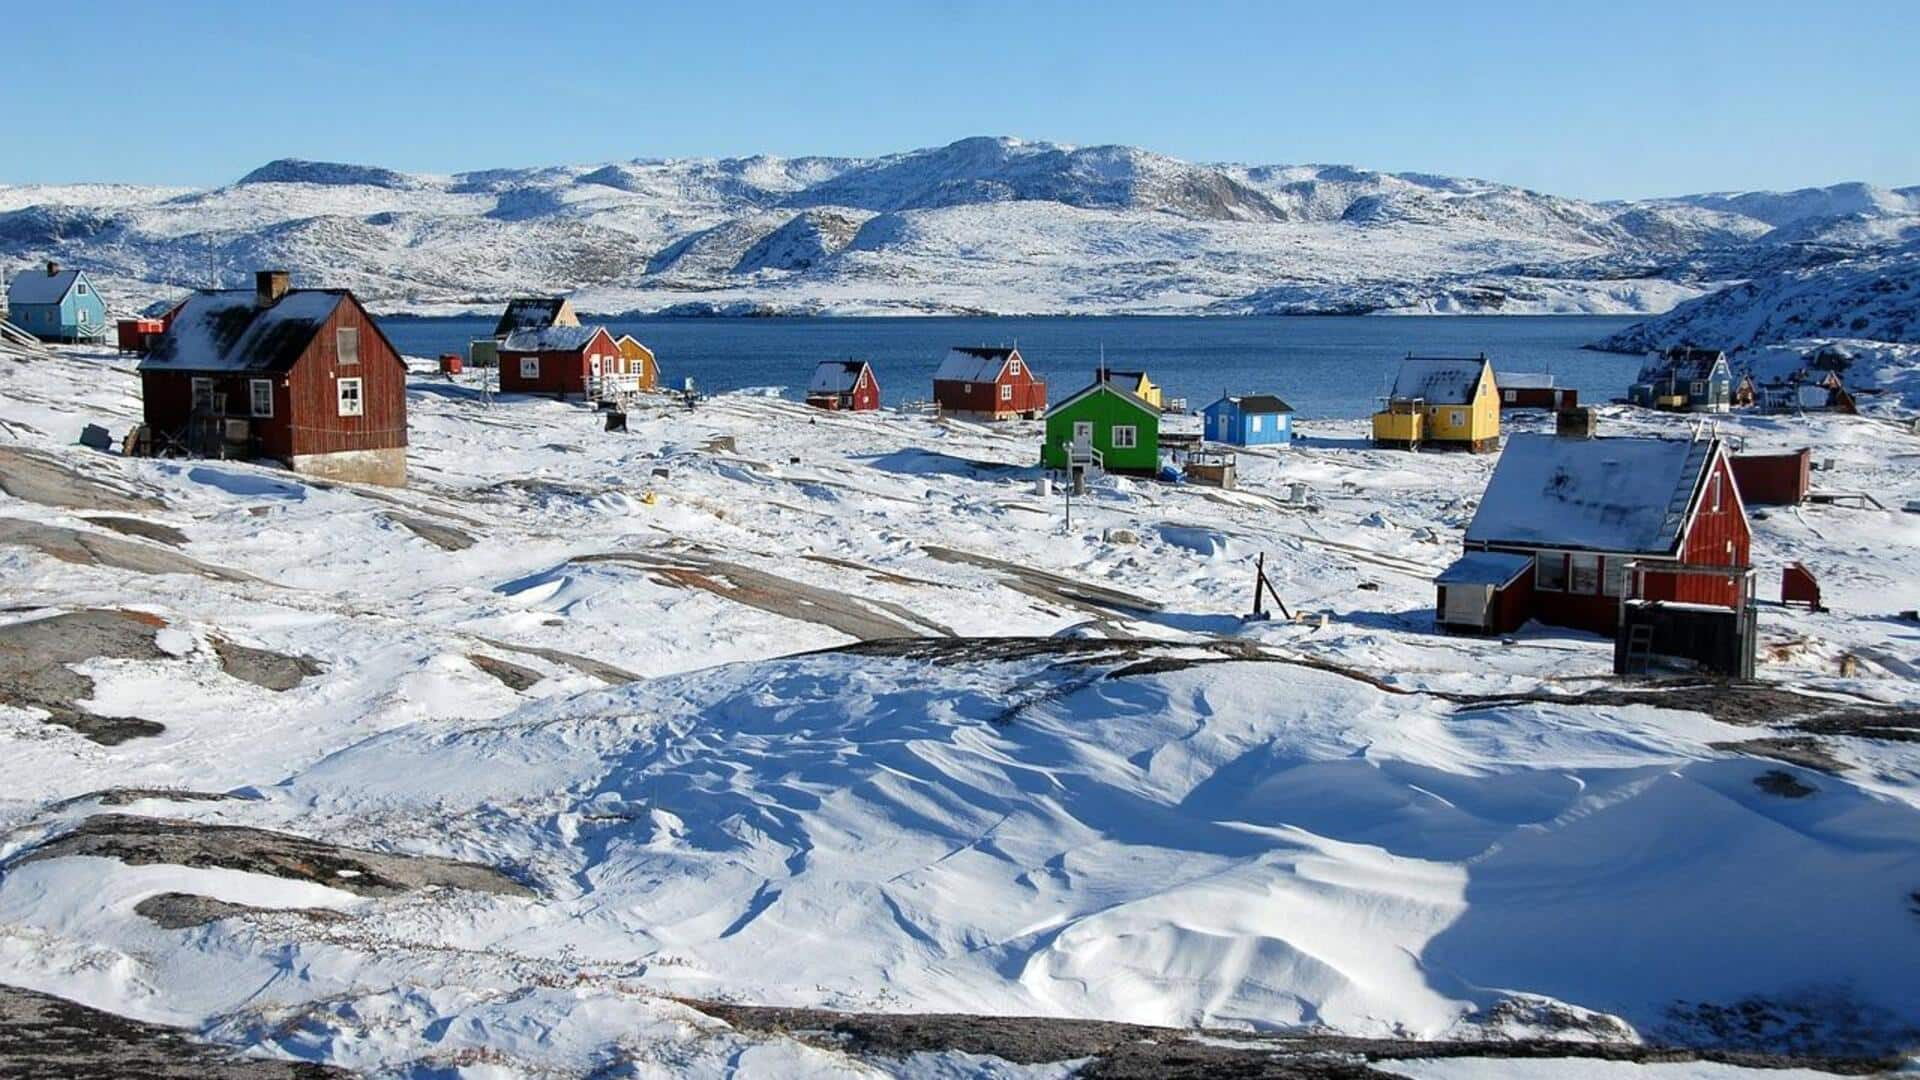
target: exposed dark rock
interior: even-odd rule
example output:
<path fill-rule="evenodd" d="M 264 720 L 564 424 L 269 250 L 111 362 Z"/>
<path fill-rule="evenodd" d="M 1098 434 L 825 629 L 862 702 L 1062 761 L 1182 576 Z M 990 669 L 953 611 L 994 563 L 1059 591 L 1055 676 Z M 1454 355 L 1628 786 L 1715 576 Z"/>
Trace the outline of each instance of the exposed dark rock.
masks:
<path fill-rule="evenodd" d="M 243 1057 L 236 1051 L 196 1041 L 179 1029 L 133 1020 L 31 990 L 0 986 L 0 1072 L 12 1080 L 345 1080 L 354 1074 L 329 1066 Z"/>
<path fill-rule="evenodd" d="M 0 626 L 0 703 L 47 712 L 47 722 L 67 727 L 102 745 L 115 745 L 136 737 L 159 734 L 165 726 L 145 719 L 101 715 L 81 709 L 76 703 L 93 697 L 94 680 L 70 668 L 71 664 L 100 657 L 154 661 L 167 655 L 154 643 L 157 632 L 166 624 L 156 616 L 118 610 L 87 610 Z"/>
<path fill-rule="evenodd" d="M 287 655 L 235 643 L 220 637 L 212 637 L 211 641 L 222 668 L 230 676 L 273 691 L 282 692 L 296 687 L 306 678 L 322 673 L 325 668 L 315 659 L 302 655 Z"/>
<path fill-rule="evenodd" d="M 482 671 L 494 677 L 514 691 L 525 691 L 544 678 L 538 671 L 497 658 L 475 653 L 467 655 L 467 659 Z"/>
<path fill-rule="evenodd" d="M 195 894 L 168 892 L 147 897 L 136 904 L 134 911 L 164 929 L 183 929 L 201 926 L 219 920 L 252 913 L 293 914 L 319 923 L 338 923 L 352 918 L 347 913 L 323 908 L 273 909 L 233 903 Z"/>

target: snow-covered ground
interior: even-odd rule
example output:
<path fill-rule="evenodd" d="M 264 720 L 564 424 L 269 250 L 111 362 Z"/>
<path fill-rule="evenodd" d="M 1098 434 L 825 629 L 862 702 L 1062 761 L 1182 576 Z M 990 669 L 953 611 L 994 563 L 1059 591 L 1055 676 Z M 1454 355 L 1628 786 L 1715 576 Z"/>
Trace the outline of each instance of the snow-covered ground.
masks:
<path fill-rule="evenodd" d="M 734 1027 L 681 1001 L 1026 1016 L 1420 1039 L 1543 1037 L 1838 1052 L 1920 1046 L 1920 743 L 1802 731 L 1785 705 L 1722 710 L 1709 698 L 1573 697 L 1612 686 L 1610 641 L 1535 627 L 1506 642 L 1436 635 L 1429 578 L 1453 557 L 1495 458 L 1371 450 L 1357 420 L 1310 424 L 1294 448 L 1243 452 L 1238 492 L 1109 479 L 1071 507 L 1036 490 L 1036 424 L 987 427 L 895 412 L 838 416 L 751 395 L 639 408 L 619 435 L 583 406 L 481 395 L 475 381 L 414 374 L 410 488 L 394 491 L 309 483 L 266 465 L 124 458 L 74 445 L 88 421 L 122 433 L 140 414 L 131 365 L 106 352 L 63 349 L 55 360 L 0 361 L 0 634 L 65 611 L 138 611 L 152 647 L 73 660 L 80 713 L 165 725 L 112 746 L 91 741 L 16 694 L 0 707 L 0 980 L 265 1053 L 400 1075 L 1069 1075 L 946 1051 L 883 1062 L 828 1043 Z M 1761 679 L 1848 708 L 1920 708 L 1920 541 L 1920 440 L 1886 416 L 1729 417 L 1721 427 L 1749 449 L 1816 447 L 1819 488 L 1873 493 L 1890 511 L 1816 505 L 1757 513 L 1755 555 L 1763 583 L 1802 561 L 1821 579 L 1830 611 L 1765 609 Z M 310 859 L 278 873 L 202 859 L 37 849 L 106 814 L 272 830 L 358 850 L 451 858 L 501 869 L 526 888 L 371 888 L 364 872 Z M 1431 1059 L 1375 1064 L 1410 1077 L 1722 1077 L 1732 1066 Z M 279 691 L 228 673 L 232 645 L 316 660 L 321 672 Z M 172 929 L 135 907 L 178 892 L 244 907 Z M 1242 621 L 1258 553 L 1299 621 Z M 1682 433 L 1688 420 L 1602 408 L 1603 431 Z M 1799 740 L 1800 764 L 1726 748 L 1760 738 Z M 240 796 L 190 801 L 154 788 Z"/>
<path fill-rule="evenodd" d="M 128 312 L 218 279 L 233 285 L 260 268 L 290 269 L 300 284 L 350 288 L 378 310 L 438 314 L 491 309 L 510 294 L 572 292 L 581 311 L 1084 314 L 1377 312 L 1654 313 L 1734 281 L 1872 253 L 1920 235 L 1920 189 L 1883 189 L 1855 183 L 1788 193 L 1717 194 L 1629 203 L 1593 203 L 1481 180 L 1322 165 L 1195 164 L 1129 146 L 1082 147 L 985 137 L 870 159 L 824 157 L 662 160 L 487 170 L 450 176 L 405 174 L 374 166 L 278 160 L 213 190 L 91 184 L 0 186 L 0 274 L 29 271 L 47 258 L 85 267 L 117 309 Z"/>

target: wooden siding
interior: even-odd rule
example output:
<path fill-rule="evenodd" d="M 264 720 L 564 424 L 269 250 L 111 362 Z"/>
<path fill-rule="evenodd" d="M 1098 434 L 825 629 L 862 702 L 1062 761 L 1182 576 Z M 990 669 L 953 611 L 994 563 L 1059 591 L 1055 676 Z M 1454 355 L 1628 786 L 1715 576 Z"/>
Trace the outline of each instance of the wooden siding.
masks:
<path fill-rule="evenodd" d="M 1010 370 L 1011 364 L 1004 367 L 994 382 L 970 382 L 955 380 L 934 380 L 934 400 L 944 411 L 986 416 L 1001 420 L 1022 415 L 1039 415 L 1046 410 L 1046 383 L 1033 376 L 1030 368 L 1023 360 L 1017 374 Z M 1010 396 L 1002 399 L 1002 386 L 1011 388 Z"/>
<path fill-rule="evenodd" d="M 291 453 L 304 456 L 349 451 L 397 448 L 407 446 L 406 369 L 403 361 L 358 302 L 352 295 L 346 295 L 275 392 L 276 418 L 284 417 L 291 428 Z M 362 379 L 362 415 L 339 416 L 338 380 L 344 378 Z M 342 366 L 339 362 L 338 330 L 344 328 L 357 330 L 359 363 Z"/>
<path fill-rule="evenodd" d="M 604 373 L 619 373 L 624 363 L 619 348 L 602 327 L 580 349 L 532 352 L 500 349 L 498 353 L 500 388 L 503 393 L 545 393 L 565 395 L 584 395 L 588 392 L 592 360 L 599 359 Z M 520 373 L 520 360 L 532 357 L 540 361 L 539 376 L 534 379 L 523 378 Z"/>

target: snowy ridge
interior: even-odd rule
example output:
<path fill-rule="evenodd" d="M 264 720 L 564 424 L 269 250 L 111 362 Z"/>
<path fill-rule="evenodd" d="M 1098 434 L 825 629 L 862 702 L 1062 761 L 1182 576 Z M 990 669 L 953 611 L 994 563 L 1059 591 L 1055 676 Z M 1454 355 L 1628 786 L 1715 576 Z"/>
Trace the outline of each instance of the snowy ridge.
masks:
<path fill-rule="evenodd" d="M 349 287 L 378 309 L 427 313 L 482 309 L 512 294 L 573 292 L 588 314 L 662 310 L 995 313 L 1657 312 L 1730 281 L 1855 257 L 1911 236 L 1920 224 L 1920 195 L 1856 184 L 1781 194 L 1706 195 L 1631 203 L 1586 202 L 1487 181 L 1322 165 L 1203 165 L 1125 146 L 1083 147 L 986 137 L 866 160 L 829 157 L 651 160 L 414 176 L 375 166 L 284 160 L 263 165 L 232 185 L 205 191 L 98 185 L 0 187 L 0 272 L 54 258 L 86 268 L 126 310 L 220 279 L 231 285 L 266 262 L 291 269 L 302 283 Z"/>

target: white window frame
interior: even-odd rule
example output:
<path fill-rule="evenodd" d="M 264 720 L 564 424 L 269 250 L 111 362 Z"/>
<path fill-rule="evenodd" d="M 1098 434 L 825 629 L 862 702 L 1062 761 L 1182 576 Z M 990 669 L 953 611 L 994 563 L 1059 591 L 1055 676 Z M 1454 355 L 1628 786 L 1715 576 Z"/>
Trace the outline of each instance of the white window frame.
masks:
<path fill-rule="evenodd" d="M 1594 554 L 1575 552 L 1568 555 L 1566 577 L 1567 592 L 1582 595 L 1595 595 L 1599 593 L 1602 574 L 1601 557 Z"/>
<path fill-rule="evenodd" d="M 1013 395 L 1013 388 L 1011 384 L 1002 384 L 1000 387 L 999 399 L 1004 402 L 1011 402 Z"/>
<path fill-rule="evenodd" d="M 1094 426 L 1091 421 L 1074 421 L 1072 425 L 1072 441 L 1076 444 L 1086 443 L 1091 444 Z"/>
<path fill-rule="evenodd" d="M 355 417 L 364 416 L 364 387 L 362 378 L 340 378 L 336 384 L 336 395 L 339 417 Z"/>
<path fill-rule="evenodd" d="M 336 327 L 336 356 L 338 366 L 357 366 L 360 361 L 358 328 L 354 327 Z"/>
<path fill-rule="evenodd" d="M 1133 449 L 1138 447 L 1138 429 L 1136 425 L 1114 425 L 1111 430 L 1110 442 L 1114 449 Z"/>
<path fill-rule="evenodd" d="M 273 395 L 273 382 L 268 379 L 251 379 L 249 383 L 250 406 L 252 416 L 259 418 L 271 418 L 274 414 Z M 264 390 L 264 400 L 262 396 Z"/>
<path fill-rule="evenodd" d="M 1513 389 L 1507 389 L 1503 391 L 1503 398 L 1506 403 L 1515 403 L 1517 400 L 1517 392 Z"/>
<path fill-rule="evenodd" d="M 1618 557 L 1608 557 L 1603 560 L 1603 566 L 1601 575 L 1602 595 L 1609 597 L 1619 597 L 1625 593 L 1627 585 L 1627 572 L 1629 560 Z"/>
<path fill-rule="evenodd" d="M 521 356 L 519 360 L 519 377 L 523 380 L 537 381 L 540 377 L 540 358 L 536 356 Z"/>
<path fill-rule="evenodd" d="M 1466 414 L 1464 410 L 1455 409 L 1450 411 L 1450 423 L 1454 428 L 1465 426 L 1466 420 Z"/>
<path fill-rule="evenodd" d="M 214 403 L 214 380 L 206 377 L 192 377 L 190 381 L 191 402 L 191 408 L 196 411 L 203 409 L 211 413 Z"/>
<path fill-rule="evenodd" d="M 1694 380 L 1691 384 L 1691 394 L 1695 396 L 1702 396 L 1706 394 L 1707 390 L 1707 385 L 1706 381 L 1700 380 Z"/>
<path fill-rule="evenodd" d="M 1249 430 L 1253 432 L 1260 432 L 1262 429 L 1262 423 L 1263 417 L 1258 415 L 1254 415 L 1249 418 Z"/>
<path fill-rule="evenodd" d="M 1567 561 L 1564 552 L 1536 552 L 1534 559 L 1535 587 L 1536 591 L 1551 592 L 1565 592 L 1567 577 Z M 1548 566 L 1556 567 L 1551 577 L 1544 572 Z"/>
<path fill-rule="evenodd" d="M 1716 474 L 1710 478 L 1710 511 L 1717 513 L 1722 510 L 1722 490 L 1721 477 Z"/>
<path fill-rule="evenodd" d="M 1010 361 L 1008 369 L 1010 374 L 1018 376 L 1021 372 L 1021 363 L 1018 359 Z"/>

